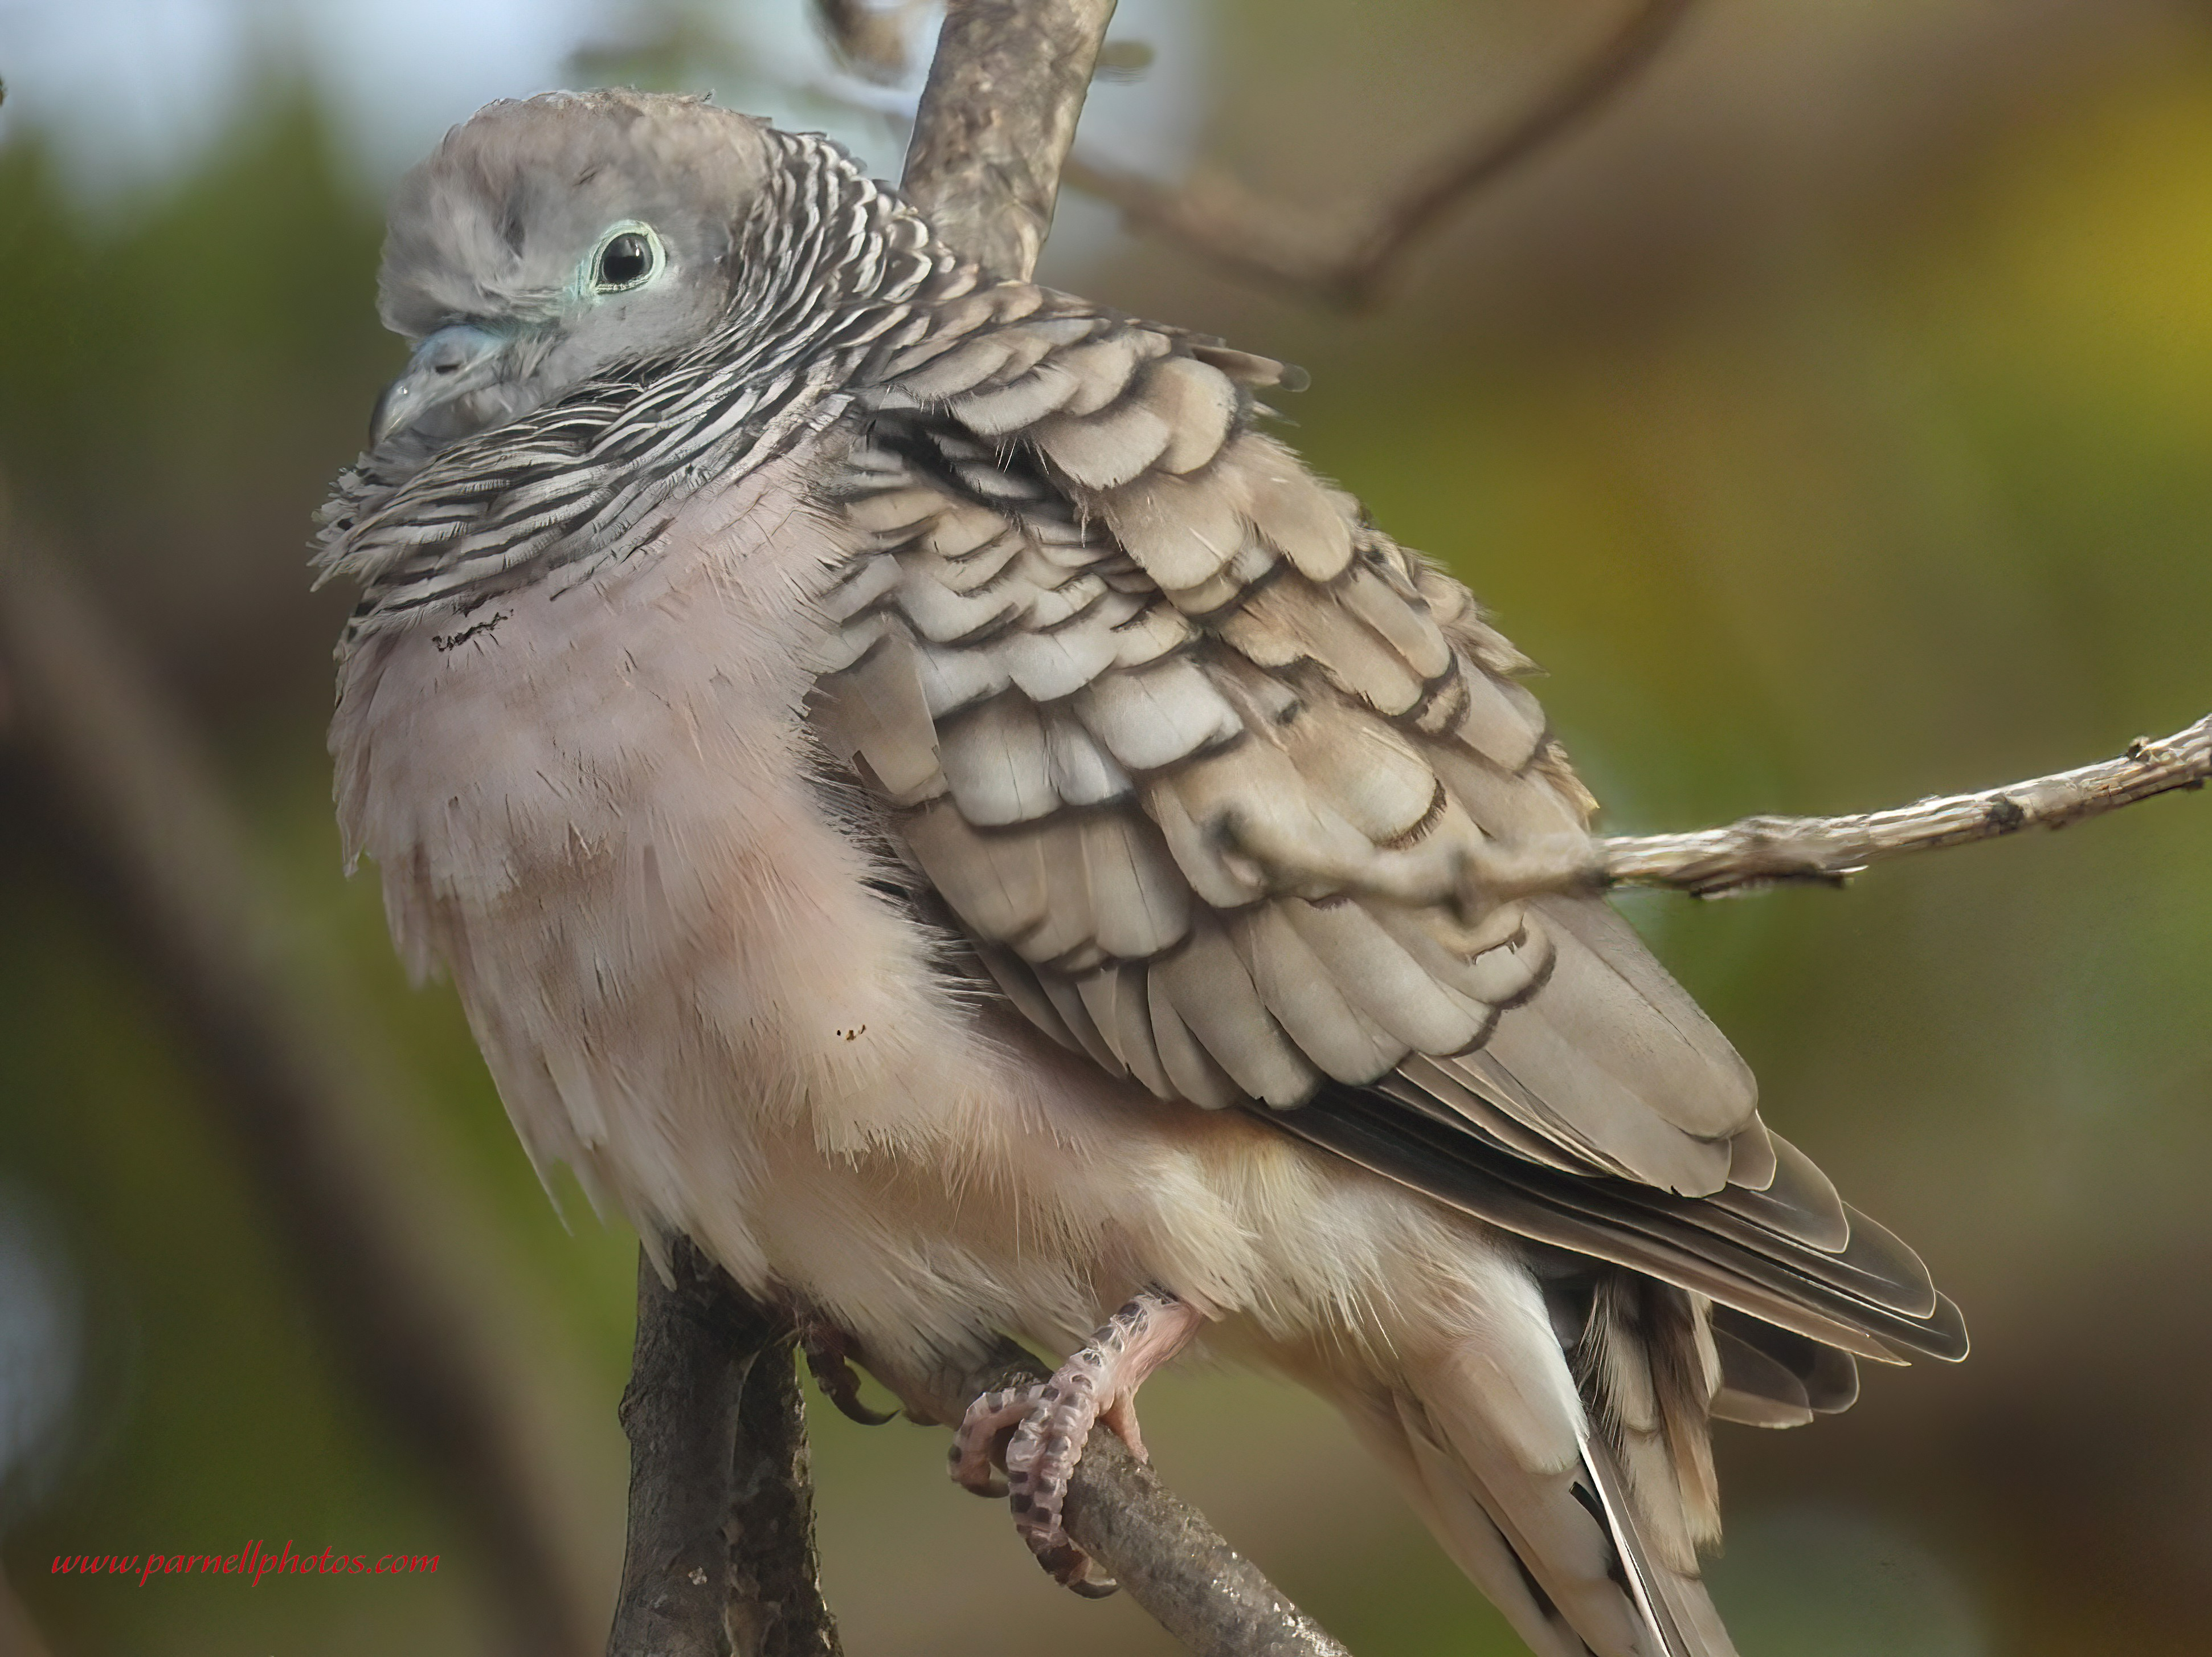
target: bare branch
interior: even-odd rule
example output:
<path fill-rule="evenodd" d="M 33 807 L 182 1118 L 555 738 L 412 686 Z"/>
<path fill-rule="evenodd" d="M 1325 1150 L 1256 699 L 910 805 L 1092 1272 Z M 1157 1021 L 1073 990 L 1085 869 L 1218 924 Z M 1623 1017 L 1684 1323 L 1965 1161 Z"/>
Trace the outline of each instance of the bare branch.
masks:
<path fill-rule="evenodd" d="M 2212 715 L 2163 740 L 2136 740 L 2117 758 L 1990 790 L 1933 798 L 1888 811 L 1830 818 L 1755 816 L 1724 827 L 1692 833 L 1607 838 L 1596 843 L 1595 882 L 1604 886 L 1655 886 L 1710 898 L 1781 883 L 1838 883 L 1875 862 L 1924 850 L 1997 838 L 2034 827 L 2057 829 L 2169 791 L 2200 789 L 2212 775 Z"/>
<path fill-rule="evenodd" d="M 1344 1648 L 1230 1545 L 1198 1511 L 1170 1491 L 1112 1432 L 1094 1429 L 1073 1475 L 1064 1519 L 1069 1534 L 1162 1626 L 1202 1657 L 1348 1657 Z M 958 1379 L 952 1392 L 929 1400 L 941 1422 L 957 1423 L 969 1402 L 981 1393 L 1046 1379 L 1036 1359 L 1017 1344 L 1003 1339 L 984 1363 Z"/>
<path fill-rule="evenodd" d="M 2119 758 L 1977 793 L 1931 798 L 1893 810 L 1831 818 L 1755 816 L 1721 828 L 1678 834 L 1602 838 L 1571 832 L 1516 840 L 1489 841 L 1405 865 L 1377 862 L 1358 878 L 1358 891 L 1397 903 L 1491 905 L 1548 892 L 1592 894 L 1625 886 L 1656 887 L 1707 899 L 1790 884 L 1840 885 L 1872 862 L 1924 850 L 1997 838 L 2032 827 L 2057 828 L 2168 792 L 2202 788 L 2212 772 L 2212 716 L 2161 741 L 2138 738 Z M 1276 862 L 1261 849 L 1239 844 L 1237 850 L 1288 890 L 1342 879 L 1334 869 Z"/>
<path fill-rule="evenodd" d="M 609 1657 L 839 1657 L 838 1636 L 819 1591 L 803 1414 L 791 1360 L 793 1331 L 684 1239 L 672 1247 L 672 1285 L 641 1258 L 637 1342 L 622 1416 L 633 1451 L 628 1548 Z M 1093 1434 L 1073 1477 L 1065 1520 L 1070 1532 L 1163 1626 L 1203 1657 L 1347 1657 L 1345 1650 L 1105 1429 Z M 922 1401 L 941 1424 L 957 1422 L 969 1401 L 986 1392 L 1045 1378 L 1036 1358 L 1003 1338 L 983 1362 Z"/>
<path fill-rule="evenodd" d="M 627 1550 L 608 1657 L 839 1657 L 842 1647 L 819 1587 L 804 1410 L 792 1360 L 793 1331 L 745 1295 L 687 1240 L 677 1240 L 670 1253 L 674 1282 L 665 1283 L 641 1253 L 639 1313 L 632 1378 L 621 1404 L 633 1455 Z"/>
<path fill-rule="evenodd" d="M 677 1243 L 672 1288 L 641 1266 L 637 1345 L 623 1416 L 633 1447 L 629 1547 L 610 1657 L 836 1657 L 837 1636 L 818 1593 L 804 1438 L 789 1361 L 789 1335 L 687 1241 Z M 951 245 L 995 273 L 1026 278 L 1048 234 L 1061 161 L 1072 137 L 1114 0 L 952 0 L 917 119 L 904 186 Z M 1163 1625 L 1206 1657 L 1346 1657 L 1336 1644 L 1105 1431 L 1095 1435 L 1074 1476 L 1066 1517 L 1071 1532 Z M 976 1395 L 1039 1372 L 1026 1351 L 1004 1342 L 988 1363 L 930 1403 L 942 1422 L 957 1422 Z M 851 6 L 817 0 L 826 26 L 841 41 L 856 24 Z"/>
<path fill-rule="evenodd" d="M 902 187 L 950 245 L 995 274 L 1024 279 L 1032 273 L 1050 226 L 1063 161 L 1073 136 L 1115 0 L 951 0 L 909 145 Z"/>
<path fill-rule="evenodd" d="M 520 1657 L 577 1657 L 589 1648 L 571 1563 L 549 1521 L 547 1477 L 523 1437 L 516 1381 L 482 1335 L 484 1314 L 453 1286 L 456 1263 L 439 1256 L 421 1175 L 397 1173 L 398 1158 L 370 1126 L 404 1117 L 349 1056 L 355 1044 L 306 984 L 310 975 L 281 947 L 272 904 L 252 878 L 242 833 L 189 733 L 143 680 L 135 660 L 64 573 L 0 521 L 0 679 L 5 679 L 8 736 L 30 764 L 93 892 L 129 936 L 213 1078 L 207 1097 L 244 1155 L 291 1256 L 304 1263 L 325 1337 L 477 1538 L 496 1597 L 502 1647 Z"/>
<path fill-rule="evenodd" d="M 1404 254 L 1452 209 L 1593 116 L 1662 49 L 1691 9 L 1693 0 L 1639 0 L 1626 23 L 1503 128 L 1476 134 L 1415 175 L 1364 223 L 1346 228 L 1342 216 L 1267 200 L 1219 173 L 1201 172 L 1177 188 L 1077 155 L 1065 167 L 1066 181 L 1118 207 L 1130 226 L 1164 235 L 1232 273 L 1353 309 L 1370 306 Z"/>
<path fill-rule="evenodd" d="M 2164 740 L 2137 739 L 2117 758 L 1979 792 L 1934 797 L 1890 810 L 1827 818 L 1759 815 L 1718 828 L 1685 833 L 1594 838 L 1571 835 L 1486 845 L 1445 884 L 1415 895 L 1436 902 L 1460 889 L 1494 900 L 1559 892 L 1590 892 L 1629 886 L 1670 890 L 1700 898 L 1730 896 L 1788 884 L 1841 885 L 1872 863 L 1925 850 L 1996 839 L 2034 827 L 2056 829 L 2169 792 L 2201 789 L 2212 776 L 2212 715 Z"/>
<path fill-rule="evenodd" d="M 908 149 L 904 188 L 951 244 L 997 273 L 1025 278 L 1032 272 L 1048 228 L 1059 179 L 1114 0 L 952 0 Z M 1178 1499 L 1109 1432 L 1096 1432 L 1074 1471 L 1065 1520 L 1071 1534 L 1169 1631 L 1205 1657 L 1344 1657 L 1344 1649 L 1227 1544 L 1197 1511 Z M 1005 1341 L 985 1366 L 959 1380 L 956 1393 L 931 1401 L 944 1424 L 957 1422 L 969 1402 L 987 1391 L 1043 1377 L 1029 1353 Z"/>

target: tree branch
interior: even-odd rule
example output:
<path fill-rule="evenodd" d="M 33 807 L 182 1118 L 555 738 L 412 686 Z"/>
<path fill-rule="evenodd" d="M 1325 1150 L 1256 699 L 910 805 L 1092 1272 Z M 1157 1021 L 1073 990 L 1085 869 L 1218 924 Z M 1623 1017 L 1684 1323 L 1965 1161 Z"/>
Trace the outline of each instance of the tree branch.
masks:
<path fill-rule="evenodd" d="M 950 246 L 996 274 L 1025 280 L 1032 273 L 1048 231 L 1064 160 L 1072 142 L 1115 0 L 951 0 L 916 117 L 902 182 L 904 191 Z"/>
<path fill-rule="evenodd" d="M 672 1292 L 642 1273 L 637 1362 L 623 1415 L 635 1448 L 630 1550 L 611 1657 L 835 1653 L 836 1639 L 816 1586 L 803 1435 L 794 1401 L 756 1407 L 749 1373 L 791 1387 L 787 1334 L 684 1244 Z M 954 0 L 917 117 L 904 186 L 952 246 L 998 273 L 1025 277 L 1033 269 L 1112 0 Z M 1499 848 L 1479 882 L 1516 892 L 1653 885 L 1708 896 L 1788 880 L 1837 880 L 1875 858 L 2069 822 L 2175 788 L 2201 786 L 2212 765 L 2212 719 L 2163 743 L 2136 743 L 2124 758 L 2024 784 L 1869 815 L 1828 819 L 1759 818 L 1709 832 Z M 1357 236 L 1331 241 L 1218 181 L 1176 191 L 1072 163 L 1068 176 L 1233 269 L 1308 289 L 1343 305 L 1367 303 L 1404 252 L 1447 210 L 1586 118 L 1658 51 L 1689 9 L 1690 0 L 1645 0 L 1623 28 L 1517 119 L 1433 167 Z M 1069 1533 L 1165 1628 L 1205 1657 L 1344 1657 L 1342 1648 L 1107 1432 L 1094 1433 L 1073 1474 L 1065 1517 Z M 1028 1352 L 1003 1341 L 985 1363 L 927 1404 L 949 1426 L 983 1392 L 1044 1378 Z M 768 1490 L 774 1504 L 748 1512 L 734 1491 Z"/>
<path fill-rule="evenodd" d="M 1072 1478 L 1063 1520 L 1069 1534 L 1159 1623 L 1201 1657 L 1348 1657 L 1344 1648 L 1225 1542 L 1200 1512 L 1177 1496 L 1110 1431 L 1094 1429 Z M 929 1400 L 943 1425 L 958 1422 L 968 1403 L 982 1393 L 1048 1379 L 1034 1357 L 1015 1343 L 1002 1339 L 984 1362 L 958 1379 L 952 1391 Z"/>
<path fill-rule="evenodd" d="M 1639 0 L 1626 21 L 1564 76 L 1501 128 L 1474 134 L 1388 196 L 1383 210 L 1347 230 L 1344 217 L 1266 199 L 1221 173 L 1202 170 L 1181 186 L 1171 186 L 1079 155 L 1066 165 L 1066 181 L 1118 207 L 1128 226 L 1164 236 L 1233 274 L 1353 310 L 1371 305 L 1406 253 L 1456 206 L 1594 116 L 1671 40 L 1694 0 Z"/>
<path fill-rule="evenodd" d="M 296 1260 L 325 1339 L 477 1538 L 496 1605 L 502 1648 L 520 1657 L 569 1657 L 589 1648 L 570 1563 L 550 1522 L 547 1480 L 520 1429 L 515 1384 L 482 1334 L 483 1314 L 455 1286 L 416 1173 L 405 1175 L 372 1127 L 404 1116 L 349 1057 L 356 1047 L 282 944 L 272 904 L 252 879 L 241 832 L 190 733 L 144 681 L 137 663 L 75 583 L 0 519 L 0 693 L 5 731 L 40 783 L 38 792 L 87 874 L 85 890 L 108 910 L 181 1023 L 212 1080 L 206 1095 L 221 1127 L 240 1146 L 260 1197 Z"/>
<path fill-rule="evenodd" d="M 677 1246 L 673 1288 L 641 1268 L 637 1349 L 623 1415 L 633 1447 L 629 1550 L 609 1657 L 826 1656 L 838 1648 L 815 1568 L 803 1433 L 787 1359 L 789 1334 L 686 1241 Z M 1071 139 L 1113 0 L 953 0 L 921 107 L 904 185 L 952 246 L 999 274 L 1028 277 L 1048 229 L 1060 162 Z M 1204 1657 L 1346 1657 L 1340 1648 L 1108 1432 L 1095 1433 L 1073 1478 L 1066 1519 L 1071 1534 L 1164 1626 Z M 952 1425 L 982 1392 L 1042 1375 L 1028 1352 L 1003 1340 L 986 1364 L 928 1402 L 942 1424 Z M 777 1402 L 756 1405 L 764 1380 L 773 1378 Z M 738 1494 L 764 1491 L 772 1500 L 749 1508 Z M 836 8 L 823 6 L 825 22 L 840 27 Z"/>
<path fill-rule="evenodd" d="M 678 1239 L 670 1252 L 673 1282 L 665 1282 L 641 1251 L 634 1369 L 620 1413 L 632 1450 L 628 1538 L 620 1596 L 607 1651 L 613 1657 L 838 1657 L 842 1648 L 819 1588 L 804 1411 L 793 1362 L 793 1331 L 742 1292 L 688 1240 Z"/>
<path fill-rule="evenodd" d="M 1669 890 L 1699 898 L 1729 897 L 1792 883 L 1840 886 L 1872 863 L 1922 851 L 2000 838 L 2034 827 L 2056 829 L 2166 793 L 2202 788 L 2212 776 L 2212 715 L 2164 740 L 2137 739 L 2117 758 L 1975 793 L 1933 797 L 1889 810 L 1826 818 L 1758 815 L 1722 827 L 1686 833 L 1603 838 L 1560 834 L 1530 842 L 1489 844 L 1459 869 L 1423 874 L 1420 887 L 1385 894 L 1434 902 L 1468 890 L 1491 901 L 1553 892 L 1597 892 L 1629 886 Z"/>
<path fill-rule="evenodd" d="M 951 245 L 997 273 L 1026 278 L 1033 270 L 1114 0 L 953 0 L 917 116 L 902 186 Z M 1165 1628 L 1205 1657 L 1343 1657 L 1343 1649 L 1230 1546 L 1196 1511 L 1174 1496 L 1109 1432 L 1094 1432 L 1073 1475 L 1065 1520 L 1071 1534 Z M 987 1391 L 1043 1377 L 1027 1352 L 1006 1341 L 981 1369 L 960 1379 L 958 1395 L 932 1400 L 943 1424 L 957 1423 L 969 1402 Z"/>
<path fill-rule="evenodd" d="M 2118 758 L 1996 789 L 1929 799 L 1887 811 L 1829 818 L 1755 816 L 1721 828 L 1691 833 L 1607 838 L 1595 842 L 1596 859 L 1562 881 L 1589 880 L 1603 887 L 1645 886 L 1712 898 L 1783 883 L 1839 883 L 1872 862 L 1924 850 L 1997 838 L 2036 827 L 2056 829 L 2171 791 L 2201 789 L 2212 775 L 2212 715 L 2162 740 L 2138 739 Z"/>

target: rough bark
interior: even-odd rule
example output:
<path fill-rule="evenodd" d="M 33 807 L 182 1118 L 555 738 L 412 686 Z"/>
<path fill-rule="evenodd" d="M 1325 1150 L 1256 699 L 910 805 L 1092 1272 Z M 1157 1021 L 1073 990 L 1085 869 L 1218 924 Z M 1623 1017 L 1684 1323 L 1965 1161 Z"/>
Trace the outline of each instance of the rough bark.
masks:
<path fill-rule="evenodd" d="M 1074 133 L 1115 0 L 951 0 L 923 94 L 905 165 L 902 186 L 950 245 L 997 274 L 1024 279 L 1032 273 L 1050 227 L 1062 167 Z"/>
<path fill-rule="evenodd" d="M 628 1538 L 620 1595 L 608 1648 L 611 1657 L 837 1657 L 842 1647 L 819 1587 L 804 1410 L 793 1362 L 793 1331 L 738 1288 L 687 1240 L 672 1246 L 670 1282 L 641 1253 L 638 1321 L 632 1376 L 620 1412 L 632 1449 Z"/>

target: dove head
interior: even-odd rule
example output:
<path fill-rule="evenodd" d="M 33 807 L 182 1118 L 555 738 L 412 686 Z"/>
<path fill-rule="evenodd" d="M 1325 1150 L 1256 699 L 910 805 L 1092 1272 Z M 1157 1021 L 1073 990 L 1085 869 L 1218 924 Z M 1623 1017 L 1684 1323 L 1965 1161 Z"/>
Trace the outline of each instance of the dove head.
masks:
<path fill-rule="evenodd" d="M 409 365 L 379 400 L 370 430 L 372 446 L 400 437 L 425 450 L 517 417 L 585 379 L 623 363 L 666 356 L 704 338 L 732 305 L 745 221 L 767 189 L 778 155 L 765 123 L 689 97 L 601 90 L 494 103 L 452 131 L 432 155 L 400 182 L 392 201 L 380 280 L 383 321 L 416 344 Z"/>

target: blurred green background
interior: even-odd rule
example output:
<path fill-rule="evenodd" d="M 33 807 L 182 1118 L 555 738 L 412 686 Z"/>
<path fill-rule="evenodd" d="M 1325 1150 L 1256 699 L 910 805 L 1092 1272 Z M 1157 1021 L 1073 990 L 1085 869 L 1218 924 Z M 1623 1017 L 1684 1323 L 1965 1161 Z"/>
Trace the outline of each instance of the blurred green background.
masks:
<path fill-rule="evenodd" d="M 1070 203 L 1048 278 L 1308 365 L 1315 387 L 1286 403 L 1292 439 L 1402 539 L 1451 561 L 1553 676 L 1538 686 L 1618 832 L 1700 826 L 1751 812 L 1862 809 L 2083 763 L 2212 708 L 2212 15 L 2154 0 L 1708 0 L 1665 59 L 1605 115 L 1460 212 L 1372 315 L 1348 319 L 1237 284 Z M 2212 1566 L 2212 801 L 2185 795 L 2075 830 L 1893 865 L 1848 891 L 1630 907 L 1759 1070 L 1768 1117 L 1928 1258 L 1975 1331 L 1969 1363 L 1874 1374 L 1853 1412 L 1793 1434 L 1719 1429 L 1731 1546 L 1712 1575 L 1747 1657 L 2203 1653 Z M 38 83 L 64 0 L 0 13 L 0 68 L 15 95 L 0 147 L 0 478 L 112 610 L 172 702 L 204 731 L 305 966 L 329 978 L 406 1104 L 394 1142 L 468 1194 L 485 1257 L 455 1274 L 501 1285 L 493 1333 L 538 1386 L 530 1427 L 590 1602 L 609 1604 L 618 1565 L 633 1240 L 572 1200 L 565 1228 L 518 1152 L 448 990 L 409 990 L 386 944 L 373 880 L 341 878 L 321 734 L 343 594 L 306 589 L 306 524 L 402 352 L 373 317 L 380 192 L 395 161 L 370 82 L 336 93 L 310 47 L 375 5 L 235 5 L 237 71 L 191 132 L 119 162 L 83 142 L 101 82 Z M 477 1546 L 318 1332 L 331 1308 L 212 1121 L 206 1075 L 6 741 L 0 720 L 0 1563 L 58 1657 L 475 1652 L 489 1647 Z M 1224 0 L 1125 12 L 1121 33 L 1152 38 L 1170 126 L 1257 185 L 1316 205 L 1349 202 L 1526 96 L 1614 14 L 1591 0 Z M 1319 1405 L 1251 1378 L 1196 1374 L 1147 1388 L 1146 1429 L 1165 1476 L 1363 1655 L 1518 1650 Z M 1172 1645 L 1127 1600 L 1078 1602 L 1036 1572 L 995 1509 L 945 1482 L 941 1435 L 902 1424 L 867 1431 L 815 1410 L 824 1576 L 854 1653 L 1168 1652 Z M 741 29 L 756 1 L 547 7 L 501 80 L 503 10 L 459 1 L 405 10 L 434 58 L 447 17 L 481 56 L 465 101 L 404 104 L 426 132 L 549 72 L 684 79 L 811 125 L 825 115 Z M 442 1555 L 435 1578 L 118 1581 L 52 1575 L 56 1553 L 235 1550 L 248 1540 Z M 186 0 L 143 0 L 149 28 Z M 90 8 L 127 31 L 131 3 Z"/>

